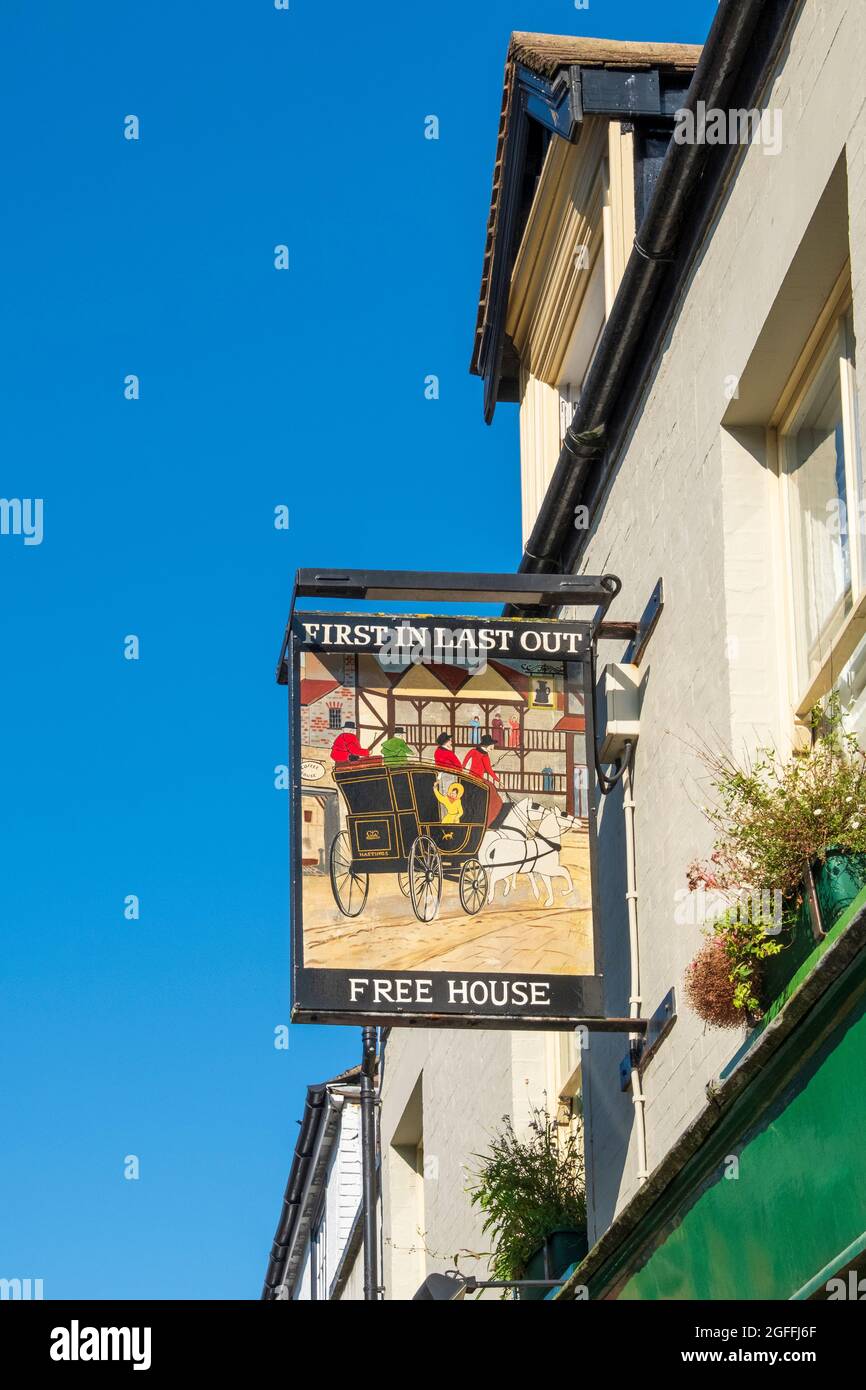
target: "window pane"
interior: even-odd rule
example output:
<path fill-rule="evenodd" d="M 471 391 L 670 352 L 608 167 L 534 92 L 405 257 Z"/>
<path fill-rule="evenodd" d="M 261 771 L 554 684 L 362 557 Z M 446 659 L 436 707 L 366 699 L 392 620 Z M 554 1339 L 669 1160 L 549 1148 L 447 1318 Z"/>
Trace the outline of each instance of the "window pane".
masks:
<path fill-rule="evenodd" d="M 859 643 L 851 658 L 844 668 L 835 687 L 839 693 L 844 714 L 845 728 L 856 734 L 861 744 L 866 747 L 866 638 Z"/>
<path fill-rule="evenodd" d="M 862 591 L 866 574 L 866 530 L 863 523 L 865 497 L 859 414 L 856 383 L 856 344 L 852 308 L 846 313 L 844 325 L 846 362 L 843 371 L 843 390 L 847 390 L 849 413 L 848 446 L 854 453 L 854 466 L 853 473 L 857 494 L 856 499 L 851 499 L 849 515 L 849 530 L 859 551 L 859 573 L 857 579 L 858 591 Z"/>
<path fill-rule="evenodd" d="M 785 461 L 791 484 L 791 537 L 796 595 L 795 618 L 798 664 L 801 680 L 805 684 L 816 674 L 829 651 L 829 638 L 835 634 L 851 604 L 851 580 L 843 418 L 841 364 L 843 357 L 841 339 L 835 340 L 784 439 Z"/>

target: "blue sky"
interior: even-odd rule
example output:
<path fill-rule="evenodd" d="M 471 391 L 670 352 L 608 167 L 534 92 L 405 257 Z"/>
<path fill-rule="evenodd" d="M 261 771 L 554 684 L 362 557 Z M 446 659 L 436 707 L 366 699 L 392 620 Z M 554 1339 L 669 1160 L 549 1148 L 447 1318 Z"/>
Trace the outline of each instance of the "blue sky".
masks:
<path fill-rule="evenodd" d="M 293 0 L 285 13 L 268 1 L 74 5 L 5 0 L 2 27 L 3 175 L 0 496 L 45 499 L 42 545 L 0 535 L 3 750 L 0 766 L 0 988 L 4 1052 L 0 1163 L 0 1277 L 43 1278 L 46 1298 L 257 1298 L 288 1171 L 305 1087 L 357 1061 L 358 1030 L 293 1027 L 288 1052 L 274 1050 L 274 1028 L 288 1020 L 287 803 L 272 774 L 285 757 L 286 697 L 272 677 L 298 565 L 511 569 L 520 557 L 517 409 L 501 406 L 492 429 L 483 425 L 480 384 L 468 374 L 506 45 L 512 28 L 701 42 L 717 7 L 596 0 L 580 11 L 568 0 L 440 0 L 431 6 Z M 289 245 L 291 270 L 274 270 L 274 245 Z M 288 533 L 272 527 L 277 504 L 291 508 Z M 427 114 L 440 117 L 440 141 L 422 138 Z M 439 375 L 441 399 L 425 401 L 424 378 Z M 123 659 L 126 635 L 140 637 L 140 660 Z M 124 140 L 124 117 L 139 116 L 140 140 Z M 140 920 L 124 919 L 126 895 L 140 896 Z M 140 377 L 140 400 L 124 399 L 124 378 Z M 127 1154 L 139 1156 L 140 1179 L 123 1178 Z"/>

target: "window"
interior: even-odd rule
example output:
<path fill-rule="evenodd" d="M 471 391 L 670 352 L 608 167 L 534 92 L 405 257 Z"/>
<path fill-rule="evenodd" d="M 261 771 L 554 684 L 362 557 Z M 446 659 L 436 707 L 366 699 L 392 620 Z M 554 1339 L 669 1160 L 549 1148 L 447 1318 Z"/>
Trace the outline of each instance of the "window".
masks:
<path fill-rule="evenodd" d="M 329 728 L 332 730 L 340 730 L 342 727 L 342 706 L 333 704 L 328 707 Z"/>
<path fill-rule="evenodd" d="M 558 387 L 560 415 L 560 447 L 579 401 L 582 387 L 594 359 L 605 323 L 605 264 L 603 255 L 596 260 L 583 300 L 580 313 L 561 368 L 561 377 Z"/>
<path fill-rule="evenodd" d="M 389 1220 L 388 1245 L 390 1268 L 386 1273 L 390 1297 L 395 1300 L 411 1299 L 426 1277 L 427 1267 L 425 1232 L 425 1174 L 423 1116 L 423 1082 L 420 1076 L 393 1133 L 387 1152 L 387 1181 Z"/>
<path fill-rule="evenodd" d="M 844 312 L 833 315 L 823 336 L 788 391 L 789 401 L 779 426 L 780 468 L 785 481 L 785 504 L 792 589 L 796 677 L 796 703 L 801 713 L 829 688 L 839 674 L 833 669 L 839 641 L 866 587 L 861 518 L 863 494 L 854 375 L 855 349 L 852 312 L 847 305 Z"/>
<path fill-rule="evenodd" d="M 845 665 L 836 684 L 840 695 L 846 728 L 857 736 L 862 746 L 866 747 L 866 638 L 858 646 L 851 658 Z"/>

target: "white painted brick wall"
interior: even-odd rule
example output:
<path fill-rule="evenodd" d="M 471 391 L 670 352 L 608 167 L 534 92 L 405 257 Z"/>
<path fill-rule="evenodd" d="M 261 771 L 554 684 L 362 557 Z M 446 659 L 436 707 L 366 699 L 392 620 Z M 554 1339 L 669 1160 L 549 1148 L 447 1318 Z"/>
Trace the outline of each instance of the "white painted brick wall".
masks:
<path fill-rule="evenodd" d="M 862 322 L 866 213 L 866 123 L 862 61 L 866 37 L 866 6 L 859 0 L 807 0 L 769 101 L 783 107 L 783 149 L 775 158 L 749 148 L 712 237 L 706 246 L 581 566 L 588 573 L 612 569 L 624 580 L 616 615 L 639 616 L 660 574 L 665 580 L 666 608 L 646 655 L 648 678 L 636 770 L 638 887 L 640 894 L 642 989 L 645 1012 L 650 1012 L 672 984 L 680 987 L 684 969 L 701 943 L 700 927 L 674 925 L 674 896 L 689 861 L 710 850 L 711 830 L 692 802 L 701 800 L 700 767 L 685 745 L 703 738 L 753 748 L 769 736 L 785 741 L 790 710 L 785 708 L 778 637 L 781 620 L 769 538 L 776 523 L 771 504 L 775 481 L 723 427 L 725 377 L 742 373 L 839 154 L 847 149 L 855 322 Z M 645 1073 L 649 1168 L 653 1169 L 705 1102 L 705 1086 L 738 1049 L 740 1034 L 711 1033 L 683 1007 L 674 1030 Z M 619 1092 L 617 1073 L 623 1042 L 595 1035 L 585 1062 L 592 1234 L 599 1235 L 637 1187 L 630 1100 Z M 605 907 L 607 1009 L 622 1010 L 628 999 L 628 962 L 622 876 L 621 795 L 615 794 L 603 805 L 600 821 L 600 878 Z M 866 352 L 861 351 L 858 372 L 861 405 L 866 399 Z M 621 647 L 611 646 L 604 659 L 620 657 Z"/>
<path fill-rule="evenodd" d="M 424 1235 L 427 1273 L 453 1268 L 457 1254 L 462 1271 L 486 1277 L 490 1238 L 482 1232 L 482 1216 L 467 1196 L 467 1168 L 475 1166 L 473 1156 L 486 1150 L 490 1136 L 506 1115 L 513 1115 L 518 1126 L 526 1121 L 531 1106 L 543 1104 L 548 1074 L 549 1044 L 543 1035 L 494 1031 L 394 1030 L 388 1042 L 381 1116 L 381 1130 L 384 1171 L 384 1274 L 386 1291 L 393 1282 L 388 1181 L 389 1150 L 394 1133 L 420 1074 L 423 1078 L 423 1135 L 426 1176 L 424 1184 Z"/>
<path fill-rule="evenodd" d="M 327 1243 L 327 1277 L 329 1284 L 338 1268 L 354 1218 L 361 1201 L 360 1109 L 358 1105 L 345 1098 L 339 1121 L 339 1133 L 334 1150 L 327 1182 L 326 1199 Z"/>
<path fill-rule="evenodd" d="M 772 526 L 771 480 L 722 428 L 725 379 L 742 373 L 842 147 L 847 153 L 855 323 L 861 324 L 866 283 L 866 123 L 862 66 L 866 43 L 866 4 L 861 0 L 807 0 L 768 101 L 783 108 L 783 151 L 775 158 L 750 148 L 667 341 L 644 410 L 634 429 L 581 567 L 588 572 L 616 571 L 624 582 L 616 615 L 639 617 L 659 576 L 665 579 L 666 608 L 645 660 L 648 677 L 635 779 L 643 996 L 647 1013 L 681 977 L 701 941 L 700 927 L 675 924 L 675 896 L 690 861 L 709 852 L 713 834 L 700 812 L 699 766 L 686 745 L 707 736 L 741 747 L 787 733 L 779 666 L 779 620 L 771 563 L 762 545 Z M 540 1035 L 404 1030 L 391 1033 L 383 1099 L 385 1283 L 389 1282 L 388 1150 L 391 1136 L 422 1072 L 425 1156 L 436 1165 L 424 1189 L 427 1272 L 448 1269 L 461 1251 L 486 1252 L 491 1245 L 465 1192 L 465 1168 L 506 1113 L 525 1116 L 527 1104 L 540 1102 L 550 1078 L 548 1045 Z M 584 1059 L 591 1239 L 600 1234 L 637 1188 L 631 1098 L 619 1090 L 618 1066 L 625 1049 L 623 1039 L 594 1033 Z M 740 1034 L 711 1033 L 683 1007 L 675 1028 L 645 1073 L 649 1166 L 654 1168 L 705 1102 L 705 1087 L 738 1049 Z M 600 807 L 599 885 L 604 906 L 606 1011 L 627 1013 L 629 992 L 621 791 Z M 861 404 L 866 401 L 866 349 L 857 363 Z M 485 1261 L 462 1258 L 461 1268 L 480 1273 Z M 609 645 L 601 660 L 620 659 L 622 645 Z"/>
<path fill-rule="evenodd" d="M 361 1200 L 362 1184 L 360 1134 L 360 1110 L 357 1104 L 345 1101 L 342 1113 L 339 1145 L 337 1156 L 335 1226 L 337 1245 L 336 1256 L 340 1258 Z"/>

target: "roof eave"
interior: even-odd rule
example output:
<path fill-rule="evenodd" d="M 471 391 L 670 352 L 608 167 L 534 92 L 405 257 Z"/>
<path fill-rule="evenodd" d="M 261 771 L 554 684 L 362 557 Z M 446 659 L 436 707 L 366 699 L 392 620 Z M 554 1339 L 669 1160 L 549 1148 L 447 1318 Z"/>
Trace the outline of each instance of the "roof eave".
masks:
<path fill-rule="evenodd" d="M 474 341 L 470 372 L 489 382 L 485 394 L 485 416 L 489 423 L 499 395 L 499 378 L 503 352 L 507 349 L 501 305 L 496 302 L 507 290 L 508 268 L 501 269 L 501 256 L 510 250 L 502 245 L 503 236 L 510 243 L 514 236 L 508 213 L 514 195 L 511 183 L 522 171 L 515 169 L 525 151 L 521 146 L 525 143 L 522 117 L 527 113 L 521 91 L 521 69 L 534 73 L 538 83 L 548 82 L 550 108 L 561 105 L 563 72 L 608 69 L 625 72 L 658 70 L 659 74 L 681 74 L 690 78 L 702 50 L 696 45 L 628 44 L 594 40 L 581 40 L 517 32 L 512 35 L 506 59 L 501 112 Z M 579 133 L 580 93 L 572 101 L 572 124 L 568 129 L 558 128 L 554 120 L 547 126 L 557 134 L 574 141 Z M 546 42 L 553 48 L 546 58 L 540 48 Z M 560 99 L 554 97 L 553 84 L 559 83 Z"/>

